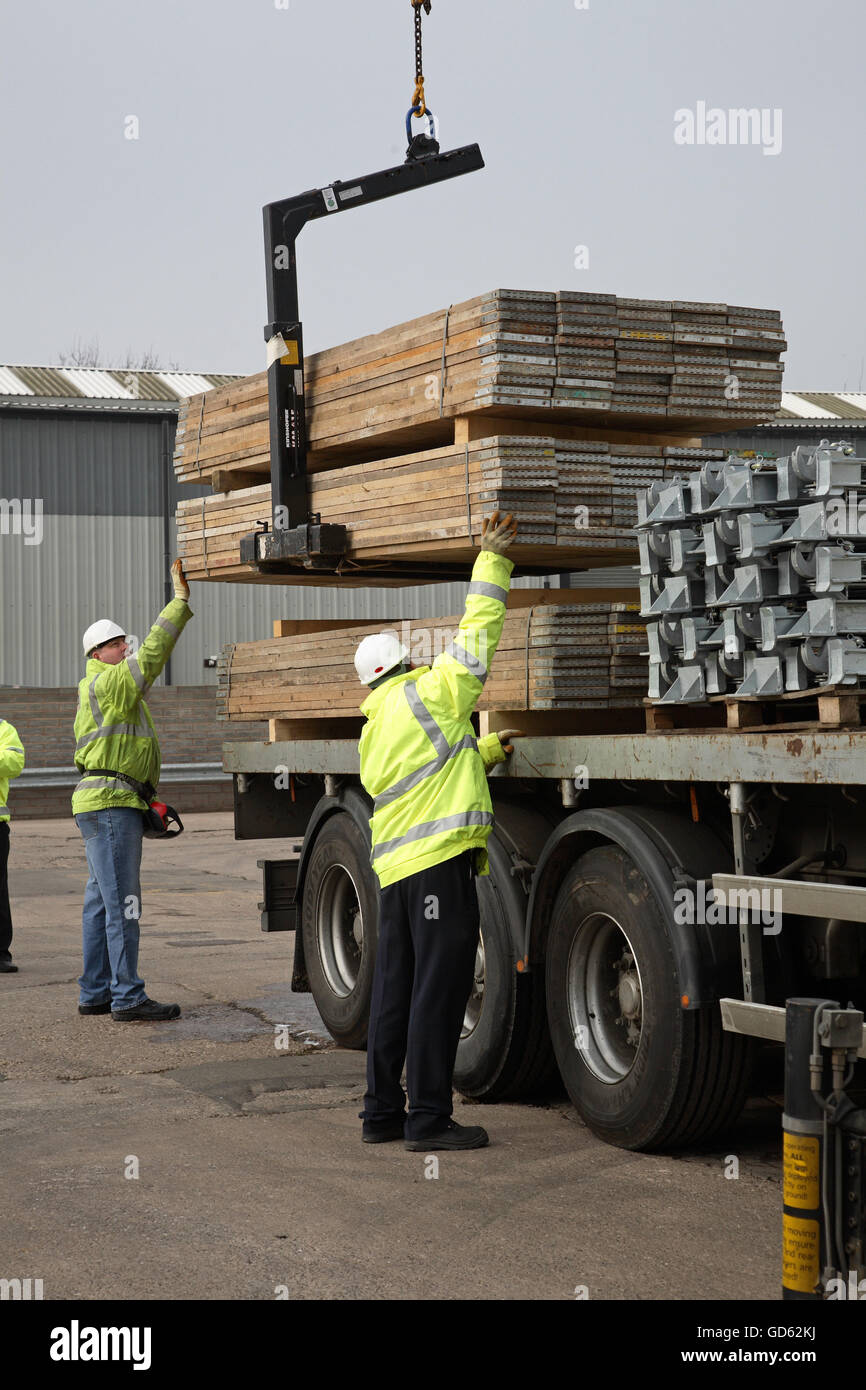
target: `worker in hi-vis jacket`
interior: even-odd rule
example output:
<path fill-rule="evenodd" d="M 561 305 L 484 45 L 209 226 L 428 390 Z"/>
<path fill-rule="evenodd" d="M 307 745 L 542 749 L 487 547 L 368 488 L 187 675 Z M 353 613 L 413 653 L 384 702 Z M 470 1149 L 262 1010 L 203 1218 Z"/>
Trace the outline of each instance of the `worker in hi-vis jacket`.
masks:
<path fill-rule="evenodd" d="M 8 790 L 10 781 L 20 775 L 25 763 L 24 747 L 16 730 L 7 720 L 0 718 L 0 973 L 16 973 L 18 967 L 12 963 L 10 948 L 13 934 L 12 922 L 8 891 L 8 862 L 10 842 L 10 812 L 8 804 Z"/>
<path fill-rule="evenodd" d="M 162 1004 L 148 998 L 138 973 L 139 923 L 141 908 L 140 869 L 144 823 L 142 814 L 154 797 L 160 774 L 160 748 L 145 698 L 154 680 L 159 676 L 191 614 L 188 587 L 179 559 L 172 566 L 174 597 L 162 611 L 136 653 L 131 653 L 124 629 L 106 618 L 91 625 L 82 638 L 87 671 L 79 686 L 79 704 L 74 726 L 76 765 L 83 774 L 74 791 L 71 809 L 84 841 L 89 872 L 83 907 L 83 972 L 79 981 L 79 1014 L 112 1014 L 114 1021 L 163 1021 L 180 1016 L 178 1004 Z"/>
<path fill-rule="evenodd" d="M 408 1150 L 480 1148 L 489 1138 L 481 1126 L 461 1126 L 452 1120 L 452 1081 L 461 1027 L 473 982 L 480 923 L 475 877 L 490 873 L 486 847 L 494 819 L 485 770 L 506 759 L 508 731 L 476 740 L 470 717 L 481 694 L 502 632 L 513 563 L 504 556 L 518 530 L 510 515 L 501 521 L 498 511 L 485 520 L 464 613 L 455 640 L 430 665 L 412 669 L 407 649 L 392 632 L 368 636 L 358 647 L 354 661 L 361 682 L 372 689 L 360 709 L 367 719 L 359 744 L 361 781 L 375 804 L 371 820 L 372 862 L 380 883 L 378 940 L 367 1045 L 367 1081 L 362 1136 L 366 1143 L 403 1139 Z M 404 1060 L 407 1068 L 408 1114 L 401 1079 Z"/>

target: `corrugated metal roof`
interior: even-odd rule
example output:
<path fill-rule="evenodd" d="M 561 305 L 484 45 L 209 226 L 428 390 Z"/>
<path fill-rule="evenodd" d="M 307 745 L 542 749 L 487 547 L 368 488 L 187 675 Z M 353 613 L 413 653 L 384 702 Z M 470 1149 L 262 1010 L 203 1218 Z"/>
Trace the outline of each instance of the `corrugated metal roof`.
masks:
<path fill-rule="evenodd" d="M 172 389 L 160 378 L 160 374 L 130 369 L 112 369 L 110 375 L 118 381 L 135 399 L 160 400 L 176 404 L 179 398 L 177 391 Z M 210 389 L 209 385 L 202 389 Z"/>
<path fill-rule="evenodd" d="M 835 417 L 845 419 L 866 419 L 866 410 L 861 406 L 853 405 L 843 397 L 835 393 L 823 392 L 811 392 L 807 393 L 797 393 L 801 400 L 805 400 L 832 413 Z"/>
<path fill-rule="evenodd" d="M 192 373 L 156 373 L 158 379 L 175 392 L 178 397 L 187 397 L 205 392 L 210 389 L 214 383 L 206 377 Z"/>
<path fill-rule="evenodd" d="M 39 396 L 56 396 L 81 399 L 85 395 L 59 369 L 36 366 L 16 366 L 10 368 L 30 389 L 33 394 Z"/>
<path fill-rule="evenodd" d="M 84 368 L 11 364 L 0 366 L 0 398 L 7 406 L 18 396 L 36 397 L 53 402 L 71 400 L 84 402 L 107 401 L 167 402 L 175 404 L 188 397 L 237 379 L 239 375 L 144 370 L 117 368 Z"/>
<path fill-rule="evenodd" d="M 19 394 L 32 395 L 32 390 L 12 370 L 6 367 L 0 367 L 0 394 Z"/>
<path fill-rule="evenodd" d="M 837 393 L 809 391 L 782 392 L 782 409 L 780 413 L 780 419 L 811 419 L 815 420 L 830 419 L 858 421 L 866 421 L 866 393 Z"/>
<path fill-rule="evenodd" d="M 58 370 L 59 374 L 70 382 L 81 394 L 90 399 L 131 398 L 132 393 L 120 384 L 113 375 L 100 369 L 80 369 L 65 367 Z"/>

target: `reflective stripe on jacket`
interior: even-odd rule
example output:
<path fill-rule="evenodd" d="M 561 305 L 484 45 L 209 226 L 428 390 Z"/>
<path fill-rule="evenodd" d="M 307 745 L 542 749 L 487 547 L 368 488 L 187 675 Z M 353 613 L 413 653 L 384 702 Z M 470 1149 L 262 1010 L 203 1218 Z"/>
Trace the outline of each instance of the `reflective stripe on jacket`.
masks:
<path fill-rule="evenodd" d="M 160 749 L 155 729 L 144 698 L 163 668 L 183 628 L 192 615 L 186 601 L 174 598 L 162 611 L 138 651 L 115 665 L 88 658 L 85 678 L 79 683 L 79 702 L 75 722 L 75 762 L 81 771 L 89 767 L 123 772 L 140 782 L 158 786 L 160 771 Z M 145 803 L 129 785 L 116 778 L 86 774 L 77 785 L 72 796 L 72 815 L 113 807 L 144 808 Z"/>
<path fill-rule="evenodd" d="M 496 733 L 476 741 L 470 718 L 483 689 L 502 631 L 513 562 L 492 552 L 482 551 L 475 562 L 465 610 L 455 639 L 431 666 L 396 676 L 372 691 L 360 708 L 367 720 L 359 745 L 362 784 L 375 801 L 371 820 L 372 862 L 382 887 L 476 847 L 480 874 L 489 873 L 486 845 L 494 820 L 485 769 L 506 758 Z"/>
<path fill-rule="evenodd" d="M 19 776 L 25 765 L 25 755 L 23 745 L 15 728 L 7 721 L 0 719 L 0 822 L 10 821 L 10 809 L 8 803 L 9 782 Z"/>

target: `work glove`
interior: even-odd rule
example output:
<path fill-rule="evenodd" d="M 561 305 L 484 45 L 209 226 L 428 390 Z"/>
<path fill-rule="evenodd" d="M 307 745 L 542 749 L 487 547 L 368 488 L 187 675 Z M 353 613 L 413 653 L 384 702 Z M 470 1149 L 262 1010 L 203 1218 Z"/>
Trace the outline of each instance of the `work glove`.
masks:
<path fill-rule="evenodd" d="M 522 731 L 518 729 L 509 729 L 497 731 L 498 737 L 505 753 L 510 755 L 514 750 L 511 740 L 516 737 L 520 737 L 524 736 Z"/>
<path fill-rule="evenodd" d="M 500 519 L 500 514 L 497 508 L 490 517 L 483 520 L 480 549 L 503 555 L 515 539 L 517 532 L 517 525 L 510 512 L 504 519 Z"/>
<path fill-rule="evenodd" d="M 171 567 L 171 574 L 175 598 L 184 600 L 188 602 L 190 594 L 190 589 L 184 574 L 183 565 L 181 559 L 176 559 Z"/>

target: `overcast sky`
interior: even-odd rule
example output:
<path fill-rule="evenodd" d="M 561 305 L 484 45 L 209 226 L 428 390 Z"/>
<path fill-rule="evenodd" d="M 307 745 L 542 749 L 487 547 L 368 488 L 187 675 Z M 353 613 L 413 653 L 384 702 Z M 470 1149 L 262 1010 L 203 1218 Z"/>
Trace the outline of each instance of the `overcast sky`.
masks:
<path fill-rule="evenodd" d="M 625 296 L 721 301 L 781 309 L 790 344 L 784 381 L 788 389 L 866 389 L 864 329 L 864 48 L 866 9 L 862 0 L 437 0 L 424 20 L 427 93 L 445 149 L 478 141 L 487 162 L 484 172 L 312 224 L 299 239 L 301 306 L 308 352 L 500 287 L 605 291 Z M 261 219 L 263 203 L 403 162 L 405 116 L 414 81 L 412 10 L 406 0 L 4 0 L 0 46 L 2 145 L 0 248 L 0 363 L 52 363 L 76 340 L 98 340 L 104 365 L 149 349 L 188 370 L 247 373 L 263 369 L 265 306 Z M 726 116 L 740 107 L 764 112 L 764 129 L 748 144 Z"/>

